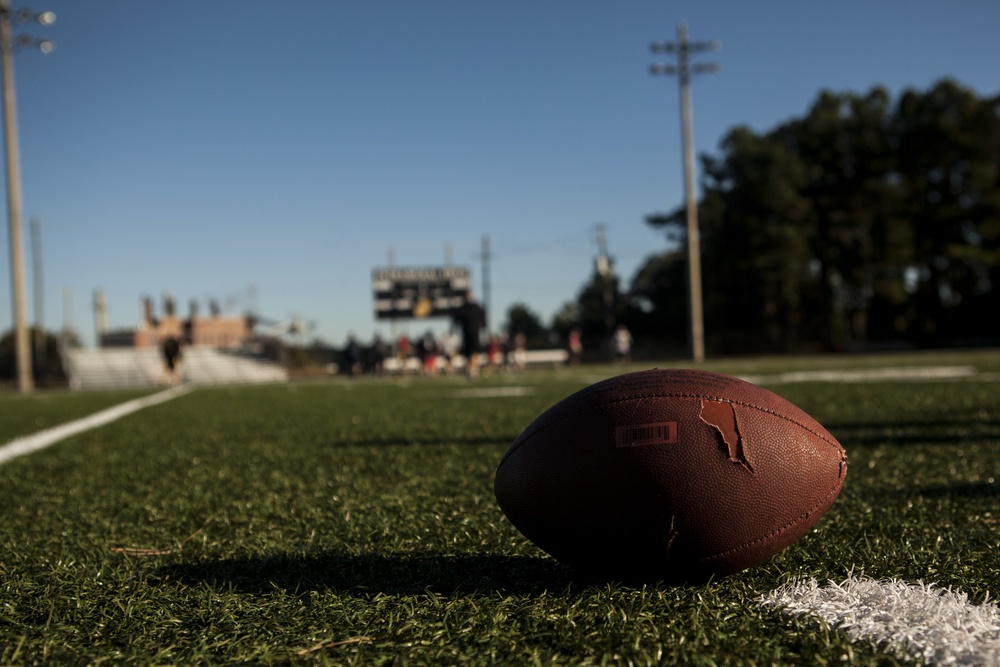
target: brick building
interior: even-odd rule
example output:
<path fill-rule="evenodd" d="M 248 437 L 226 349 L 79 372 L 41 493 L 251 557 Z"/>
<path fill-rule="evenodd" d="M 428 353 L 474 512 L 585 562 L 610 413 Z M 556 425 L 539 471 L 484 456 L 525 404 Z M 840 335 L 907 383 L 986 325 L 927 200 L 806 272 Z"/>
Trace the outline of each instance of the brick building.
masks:
<path fill-rule="evenodd" d="M 216 348 L 239 348 L 252 339 L 254 334 L 253 319 L 247 316 L 227 317 L 214 312 L 207 317 L 199 316 L 195 304 L 191 304 L 189 318 L 183 319 L 177 316 L 171 295 L 165 295 L 163 301 L 163 316 L 155 317 L 152 299 L 147 297 L 142 300 L 141 318 L 138 327 L 131 329 L 106 330 L 103 325 L 105 319 L 103 311 L 104 305 L 103 295 L 98 293 L 95 298 L 96 319 L 98 323 L 98 339 L 100 347 L 133 347 L 137 348 L 158 347 L 168 338 L 173 337 L 187 345 L 202 346 Z"/>

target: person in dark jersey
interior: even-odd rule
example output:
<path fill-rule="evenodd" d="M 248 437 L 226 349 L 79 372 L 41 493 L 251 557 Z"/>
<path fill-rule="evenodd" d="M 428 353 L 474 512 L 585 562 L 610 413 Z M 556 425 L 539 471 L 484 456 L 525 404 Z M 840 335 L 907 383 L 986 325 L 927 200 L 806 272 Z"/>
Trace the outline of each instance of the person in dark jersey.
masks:
<path fill-rule="evenodd" d="M 180 380 L 179 367 L 182 355 L 179 341 L 174 336 L 169 336 L 162 342 L 162 351 L 165 367 L 165 374 L 166 382 L 171 385 L 177 384 Z"/>
<path fill-rule="evenodd" d="M 466 294 L 465 303 L 457 309 L 454 315 L 454 322 L 460 328 L 462 335 L 462 345 L 461 352 L 466 361 L 466 373 L 471 378 L 477 377 L 479 372 L 479 360 L 481 349 L 481 334 L 485 326 L 485 312 L 481 305 L 475 302 L 473 293 L 470 289 Z"/>

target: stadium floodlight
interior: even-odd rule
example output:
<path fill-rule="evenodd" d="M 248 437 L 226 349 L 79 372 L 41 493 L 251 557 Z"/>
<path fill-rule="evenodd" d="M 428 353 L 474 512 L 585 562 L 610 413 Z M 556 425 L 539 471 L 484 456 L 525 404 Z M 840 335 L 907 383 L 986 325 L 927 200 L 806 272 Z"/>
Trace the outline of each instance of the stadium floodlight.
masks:
<path fill-rule="evenodd" d="M 51 11 L 46 11 L 36 14 L 27 8 L 23 8 L 14 13 L 15 20 L 20 23 L 27 23 L 32 21 L 36 21 L 40 24 L 45 26 L 52 25 L 56 20 L 56 14 Z"/>
<path fill-rule="evenodd" d="M 54 13 L 48 11 L 37 14 L 25 9 L 12 13 L 9 0 L 0 0 L 0 59 L 2 63 L 2 93 L 3 127 L 6 170 L 9 240 L 11 263 L 17 378 L 17 388 L 23 393 L 29 393 L 35 389 L 32 372 L 30 338 L 26 310 L 26 284 L 22 220 L 21 183 L 16 111 L 13 58 L 14 46 L 37 46 L 44 54 L 53 51 L 54 43 L 49 40 L 35 40 L 30 37 L 20 37 L 15 41 L 12 34 L 12 23 L 35 21 L 44 26 L 54 24 L 56 17 Z"/>
<path fill-rule="evenodd" d="M 21 35 L 16 38 L 15 43 L 17 47 L 26 48 L 35 47 L 44 54 L 48 54 L 55 50 L 55 42 L 47 39 L 35 39 L 28 35 Z"/>
<path fill-rule="evenodd" d="M 677 65 L 654 64 L 649 67 L 651 75 L 677 75 L 680 83 L 684 164 L 685 198 L 687 225 L 687 239 L 690 321 L 689 332 L 692 360 L 700 364 L 704 359 L 704 331 L 701 283 L 700 246 L 694 172 L 695 167 L 692 131 L 692 116 L 690 92 L 690 74 L 716 72 L 719 68 L 716 63 L 700 63 L 693 66 L 688 62 L 692 52 L 717 51 L 722 48 L 719 40 L 690 42 L 687 37 L 687 24 L 682 21 L 677 26 L 677 42 L 653 42 L 650 48 L 653 53 L 676 53 Z"/>

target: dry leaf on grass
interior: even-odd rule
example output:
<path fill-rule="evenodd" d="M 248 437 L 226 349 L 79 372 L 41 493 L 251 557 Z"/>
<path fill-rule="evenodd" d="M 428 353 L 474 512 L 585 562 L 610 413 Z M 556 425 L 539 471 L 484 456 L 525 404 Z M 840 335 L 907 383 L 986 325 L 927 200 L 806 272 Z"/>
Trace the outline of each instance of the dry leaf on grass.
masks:
<path fill-rule="evenodd" d="M 149 557 L 173 554 L 184 544 L 194 539 L 194 538 L 204 530 L 200 528 L 190 535 L 173 546 L 168 548 L 152 548 L 130 547 L 112 547 L 111 551 L 130 556 Z"/>

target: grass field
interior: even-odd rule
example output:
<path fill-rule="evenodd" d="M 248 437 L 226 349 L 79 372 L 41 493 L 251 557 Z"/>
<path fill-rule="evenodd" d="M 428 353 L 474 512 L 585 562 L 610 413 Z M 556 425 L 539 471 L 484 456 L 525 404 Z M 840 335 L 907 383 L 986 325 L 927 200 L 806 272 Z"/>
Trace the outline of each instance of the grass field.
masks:
<path fill-rule="evenodd" d="M 892 665 L 902 660 L 808 618 L 793 618 L 756 604 L 759 597 L 792 578 L 843 579 L 850 571 L 956 587 L 978 603 L 1000 591 L 1000 352 L 892 356 L 738 360 L 707 365 L 710 370 L 749 375 L 808 411 L 842 441 L 851 459 L 846 488 L 816 529 L 771 561 L 736 576 L 693 588 L 582 581 L 530 544 L 506 521 L 492 497 L 492 472 L 510 442 L 542 410 L 577 389 L 621 369 L 589 367 L 486 377 L 473 383 L 457 378 L 309 383 L 254 387 L 202 388 L 0 466 L 0 664 L 285 664 L 388 665 L 489 664 Z M 138 395 L 53 393 L 26 397 L 0 394 L 0 443 Z M 941 367 L 966 369 L 943 379 L 879 380 L 874 372 L 860 381 L 785 381 L 790 371 Z"/>

